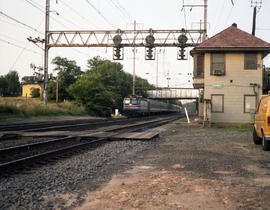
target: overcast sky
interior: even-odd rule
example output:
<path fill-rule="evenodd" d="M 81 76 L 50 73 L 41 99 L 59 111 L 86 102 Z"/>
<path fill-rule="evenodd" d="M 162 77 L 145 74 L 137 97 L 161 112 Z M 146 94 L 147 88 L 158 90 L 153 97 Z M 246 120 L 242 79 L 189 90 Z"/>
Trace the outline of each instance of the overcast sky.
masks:
<path fill-rule="evenodd" d="M 51 0 L 51 9 L 50 30 L 92 30 L 133 29 L 132 23 L 135 19 L 138 24 L 137 29 L 179 29 L 183 28 L 192 29 L 199 29 L 199 25 L 200 19 L 203 20 L 203 8 L 198 7 L 191 10 L 188 7 L 182 10 L 183 0 L 66 0 Z M 20 77 L 33 75 L 33 71 L 30 67 L 30 62 L 38 66 L 43 66 L 43 54 L 42 50 L 33 44 L 27 41 L 27 37 L 44 37 L 45 19 L 45 0 L 0 0 L 0 54 L 1 62 L 0 75 L 6 74 L 11 70 L 15 70 L 19 72 Z M 239 28 L 250 33 L 252 28 L 252 17 L 253 9 L 251 6 L 251 0 L 233 0 L 234 6 L 231 0 L 208 0 L 208 36 L 210 37 L 230 26 L 235 21 Z M 158 81 L 158 86 L 185 87 L 192 87 L 192 80 L 193 62 L 192 57 L 188 55 L 188 61 L 177 61 L 177 48 L 159 48 Z M 49 63 L 56 56 L 67 57 L 68 59 L 75 60 L 82 70 L 86 70 L 86 64 L 88 59 L 98 55 L 104 58 L 111 59 L 112 55 L 112 48 L 50 48 Z M 145 48 L 138 48 L 136 58 L 136 74 L 148 80 L 151 84 L 156 84 L 157 68 L 157 61 L 145 61 L 144 56 Z M 263 4 L 257 16 L 257 25 L 256 36 L 270 43 L 270 0 L 262 0 Z M 124 65 L 125 72 L 132 73 L 132 48 L 125 48 L 125 60 L 120 62 Z M 203 0 L 185 0 L 184 4 L 203 4 Z M 263 60 L 266 66 L 270 67 L 270 57 L 268 56 Z M 53 73 L 54 65 L 49 65 L 49 73 Z M 172 79 L 167 80 L 168 77 Z"/>

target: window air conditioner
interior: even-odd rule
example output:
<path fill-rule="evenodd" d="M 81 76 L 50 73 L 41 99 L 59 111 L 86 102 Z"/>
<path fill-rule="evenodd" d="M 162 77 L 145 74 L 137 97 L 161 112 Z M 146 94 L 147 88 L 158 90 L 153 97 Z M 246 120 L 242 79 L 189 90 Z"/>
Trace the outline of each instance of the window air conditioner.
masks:
<path fill-rule="evenodd" d="M 214 69 L 213 72 L 214 75 L 224 75 L 224 73 L 222 69 Z"/>

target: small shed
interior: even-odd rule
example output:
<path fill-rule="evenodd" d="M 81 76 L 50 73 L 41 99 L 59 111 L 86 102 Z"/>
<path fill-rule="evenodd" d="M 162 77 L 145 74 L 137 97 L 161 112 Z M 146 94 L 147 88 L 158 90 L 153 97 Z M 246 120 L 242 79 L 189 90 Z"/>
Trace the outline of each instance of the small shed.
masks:
<path fill-rule="evenodd" d="M 43 90 L 43 85 L 39 83 L 35 83 L 37 84 L 23 84 L 22 87 L 22 96 L 25 97 L 31 97 L 31 93 L 32 89 L 36 89 L 36 88 L 40 90 L 40 95 L 42 94 Z"/>

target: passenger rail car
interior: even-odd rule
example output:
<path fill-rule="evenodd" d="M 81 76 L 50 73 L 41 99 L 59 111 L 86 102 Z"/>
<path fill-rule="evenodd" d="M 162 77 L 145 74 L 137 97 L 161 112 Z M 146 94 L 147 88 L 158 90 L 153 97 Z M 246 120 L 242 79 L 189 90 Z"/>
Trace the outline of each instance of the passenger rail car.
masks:
<path fill-rule="evenodd" d="M 125 98 L 123 104 L 123 112 L 128 116 L 150 115 L 153 114 L 161 113 L 180 112 L 180 106 L 159 101 L 144 98 L 140 96 L 131 96 Z"/>

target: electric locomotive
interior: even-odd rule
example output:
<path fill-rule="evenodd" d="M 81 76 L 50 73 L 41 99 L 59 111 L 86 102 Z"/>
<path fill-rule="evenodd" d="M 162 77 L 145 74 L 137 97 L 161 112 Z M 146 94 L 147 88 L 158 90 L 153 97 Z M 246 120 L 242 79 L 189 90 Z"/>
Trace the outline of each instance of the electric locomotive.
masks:
<path fill-rule="evenodd" d="M 176 105 L 154 100 L 144 98 L 141 96 L 133 96 L 135 95 L 128 97 L 124 98 L 123 105 L 123 111 L 127 116 L 131 116 L 148 115 L 160 113 L 179 112 L 180 112 L 180 107 Z"/>

